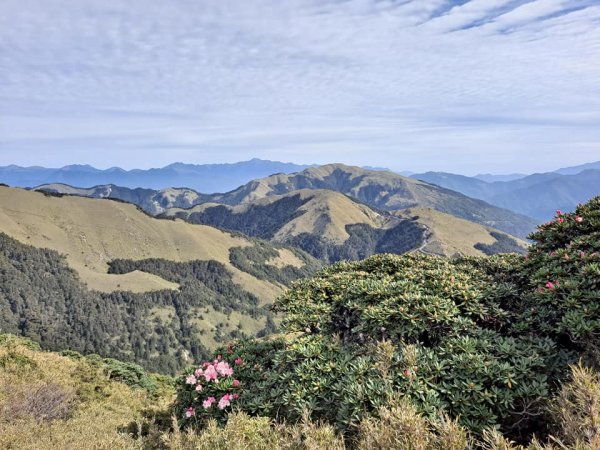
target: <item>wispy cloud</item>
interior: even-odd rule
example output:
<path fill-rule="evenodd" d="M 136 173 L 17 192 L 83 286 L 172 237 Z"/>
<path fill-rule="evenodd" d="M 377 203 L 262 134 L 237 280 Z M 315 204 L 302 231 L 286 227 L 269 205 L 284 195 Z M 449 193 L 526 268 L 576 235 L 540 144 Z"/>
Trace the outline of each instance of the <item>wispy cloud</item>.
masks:
<path fill-rule="evenodd" d="M 310 162 L 342 161 L 417 170 L 440 169 L 467 172 L 511 170 L 542 170 L 598 158 L 600 143 L 600 7 L 598 0 L 330 0 L 247 0 L 243 1 L 179 0 L 164 1 L 128 0 L 3 0 L 0 4 L 0 163 L 49 164 L 84 162 L 106 167 L 159 165 L 178 160 L 201 162 L 243 159 L 254 156 Z"/>

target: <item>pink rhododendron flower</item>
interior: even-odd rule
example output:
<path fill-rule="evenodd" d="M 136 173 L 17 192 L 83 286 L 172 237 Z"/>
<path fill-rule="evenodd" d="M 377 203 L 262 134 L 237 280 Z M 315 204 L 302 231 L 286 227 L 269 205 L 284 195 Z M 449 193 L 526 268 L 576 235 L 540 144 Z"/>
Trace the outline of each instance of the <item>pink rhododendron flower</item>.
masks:
<path fill-rule="evenodd" d="M 202 405 L 204 409 L 209 409 L 216 400 L 215 397 L 209 397 L 203 401 Z"/>
<path fill-rule="evenodd" d="M 191 407 L 187 409 L 185 415 L 188 419 L 189 418 L 193 416 L 195 416 L 195 412 L 194 408 Z"/>
<path fill-rule="evenodd" d="M 195 374 L 196 378 L 200 378 L 202 376 L 203 372 L 204 371 L 200 368 L 198 368 L 194 373 L 194 376 Z"/>
<path fill-rule="evenodd" d="M 218 407 L 219 409 L 223 409 L 230 405 L 230 394 L 226 394 L 219 400 Z"/>
<path fill-rule="evenodd" d="M 588 256 L 593 257 L 594 257 L 598 254 L 595 252 L 592 253 Z"/>
<path fill-rule="evenodd" d="M 197 382 L 197 380 L 195 376 L 193 375 L 189 375 L 186 379 L 186 384 L 193 385 L 195 385 Z"/>
<path fill-rule="evenodd" d="M 233 386 L 236 387 L 238 387 L 240 385 L 240 381 L 236 379 L 233 382 Z"/>
<path fill-rule="evenodd" d="M 242 360 L 241 358 L 238 358 L 234 361 L 236 365 L 241 365 L 243 361 Z"/>
<path fill-rule="evenodd" d="M 562 217 L 561 217 L 557 219 L 557 222 L 560 223 L 564 223 L 565 219 Z"/>
<path fill-rule="evenodd" d="M 198 392 L 202 391 L 203 388 L 201 384 L 197 384 L 195 390 Z"/>
<path fill-rule="evenodd" d="M 552 289 L 550 290 L 554 289 L 555 286 L 554 285 L 551 281 L 548 281 L 545 286 L 547 287 L 545 288 Z"/>
<path fill-rule="evenodd" d="M 232 396 L 233 399 L 236 400 L 240 397 L 239 396 L 237 393 L 234 393 Z"/>
<path fill-rule="evenodd" d="M 586 256 L 584 251 L 581 251 L 580 253 L 580 257 L 582 258 L 586 258 L 584 257 Z"/>
<path fill-rule="evenodd" d="M 561 210 L 559 209 L 560 210 L 556 210 L 556 214 L 557 216 L 561 216 L 563 214 Z"/>
<path fill-rule="evenodd" d="M 579 223 L 581 223 L 583 220 L 584 219 L 580 216 L 576 216 L 575 221 Z"/>
<path fill-rule="evenodd" d="M 233 370 L 226 361 L 220 361 L 216 366 L 216 371 L 222 376 L 230 376 L 233 374 Z"/>
<path fill-rule="evenodd" d="M 213 365 L 209 365 L 204 372 L 203 375 L 204 376 L 206 381 L 216 380 L 217 376 L 217 372 L 214 366 Z"/>

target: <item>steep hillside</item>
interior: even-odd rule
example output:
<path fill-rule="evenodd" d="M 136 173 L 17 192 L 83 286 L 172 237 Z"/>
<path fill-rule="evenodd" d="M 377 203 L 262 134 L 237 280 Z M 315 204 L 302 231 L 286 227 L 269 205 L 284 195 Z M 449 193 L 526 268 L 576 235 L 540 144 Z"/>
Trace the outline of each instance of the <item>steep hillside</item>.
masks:
<path fill-rule="evenodd" d="M 184 218 L 193 222 L 211 224 L 227 229 L 237 230 L 249 235 L 282 241 L 291 236 L 296 236 L 304 232 L 321 234 L 325 238 L 340 243 L 346 241 L 349 236 L 345 228 L 349 224 L 361 223 L 380 228 L 388 219 L 383 215 L 374 211 L 365 205 L 360 204 L 345 196 L 334 191 L 303 189 L 288 194 L 265 197 L 252 202 L 232 206 L 215 203 L 207 203 L 188 209 L 171 208 L 165 215 Z"/>
<path fill-rule="evenodd" d="M 140 367 L 114 360 L 107 360 L 97 357 L 86 358 L 71 352 L 64 354 L 41 351 L 37 345 L 29 340 L 0 333 L 0 449 L 36 449 L 41 450 L 64 449 L 126 449 L 139 448 L 135 438 L 131 433 L 137 431 L 134 424 L 147 422 L 148 417 L 159 413 L 173 400 L 173 380 L 168 377 L 146 373 Z"/>
<path fill-rule="evenodd" d="M 489 227 L 484 226 L 443 213 L 430 208 L 416 207 L 400 211 L 394 214 L 400 217 L 414 221 L 424 226 L 427 230 L 426 239 L 419 248 L 420 252 L 428 254 L 447 256 L 476 256 L 491 255 L 501 253 L 524 253 L 527 247 L 527 243 L 515 237 Z"/>
<path fill-rule="evenodd" d="M 37 247 L 48 248 L 66 255 L 69 266 L 74 268 L 90 289 L 106 292 L 121 290 L 140 292 L 177 287 L 173 283 L 169 283 L 159 277 L 140 272 L 118 275 L 108 274 L 108 263 L 116 258 L 136 260 L 159 258 L 179 262 L 198 260 L 212 260 L 222 263 L 232 274 L 237 283 L 245 289 L 261 297 L 272 299 L 280 292 L 279 286 L 252 277 L 231 265 L 229 258 L 230 248 L 254 245 L 245 238 L 220 231 L 211 227 L 190 224 L 182 221 L 159 220 L 148 216 L 131 204 L 107 200 L 99 200 L 70 196 L 58 197 L 14 188 L 0 187 L 0 231 L 20 241 Z"/>
<path fill-rule="evenodd" d="M 262 198 L 289 193 L 301 189 L 327 189 L 342 193 L 374 207 L 390 211 L 419 206 L 427 207 L 484 225 L 489 226 L 519 237 L 524 237 L 535 228 L 535 222 L 529 218 L 466 196 L 460 193 L 409 178 L 387 171 L 375 171 L 338 164 L 331 164 L 304 170 L 294 174 L 279 174 L 251 182 L 229 193 L 210 196 L 212 202 L 233 205 L 253 202 Z"/>
<path fill-rule="evenodd" d="M 188 210 L 176 209 L 168 210 L 167 215 L 185 219 L 193 223 L 207 224 L 226 229 L 239 231 L 249 235 L 297 246 L 318 258 L 330 262 L 346 259 L 361 259 L 380 252 L 401 253 L 414 250 L 449 256 L 458 253 L 465 255 L 481 255 L 486 253 L 475 246 L 492 245 L 496 240 L 493 234 L 507 237 L 502 241 L 508 244 L 501 250 L 495 247 L 487 252 L 510 251 L 523 251 L 524 244 L 498 231 L 427 208 L 412 208 L 393 214 L 383 211 L 378 212 L 335 191 L 302 189 L 288 194 L 265 197 L 252 202 L 232 206 L 211 203 L 197 206 Z"/>
<path fill-rule="evenodd" d="M 111 261 L 109 271 L 114 274 L 148 273 L 180 287 L 176 290 L 170 289 L 141 293 L 120 290 L 107 293 L 89 290 L 57 252 L 25 245 L 0 232 L 0 330 L 28 337 L 41 344 L 44 349 L 55 350 L 72 349 L 86 354 L 94 353 L 127 361 L 134 361 L 154 370 L 173 372 L 185 366 L 193 359 L 204 358 L 209 350 L 235 337 L 263 335 L 274 331 L 274 321 L 264 301 L 241 287 L 224 264 L 213 260 L 203 261 L 175 262 L 162 259 L 146 259 L 140 260 L 118 259 Z M 296 267 L 307 257 L 275 264 L 280 258 L 276 250 L 262 242 L 260 246 L 236 247 L 231 250 L 232 266 L 252 279 L 279 286 L 311 273 L 315 268 Z"/>
<path fill-rule="evenodd" d="M 133 205 L 115 201 L 63 196 L 59 197 L 2 186 L 0 190 L 0 330 L 30 337 L 47 349 L 69 349 L 137 362 L 151 369 L 173 372 L 231 338 L 269 333 L 275 329 L 273 318 L 267 307 L 291 282 L 314 272 L 320 266 L 313 258 L 298 250 L 230 234 L 205 225 L 194 225 L 178 220 L 161 220 L 148 216 Z"/>

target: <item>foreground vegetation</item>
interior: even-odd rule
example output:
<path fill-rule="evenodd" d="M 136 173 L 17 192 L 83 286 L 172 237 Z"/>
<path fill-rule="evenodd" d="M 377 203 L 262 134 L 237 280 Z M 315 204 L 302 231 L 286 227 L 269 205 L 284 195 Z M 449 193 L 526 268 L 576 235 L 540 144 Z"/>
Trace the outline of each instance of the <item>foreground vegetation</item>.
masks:
<path fill-rule="evenodd" d="M 520 449 L 493 429 L 477 437 L 446 415 L 422 416 L 407 399 L 396 399 L 359 423 L 352 441 L 345 440 L 332 425 L 311 421 L 307 412 L 295 423 L 277 423 L 267 417 L 253 417 L 237 408 L 228 414 L 226 425 L 221 425 L 214 419 L 210 419 L 199 428 L 183 427 L 184 419 L 173 416 L 174 380 L 166 376 L 149 375 L 137 366 L 95 356 L 83 357 L 72 352 L 61 354 L 40 351 L 39 346 L 29 340 L 9 335 L 0 335 L 0 447 L 8 449 L 53 449 L 58 448 L 81 449 L 191 449 L 258 450 L 266 449 L 297 450 L 390 449 L 459 450 L 483 447 L 494 450 L 515 450 Z M 549 419 L 556 423 L 552 436 L 545 444 L 535 441 L 528 446 L 528 450 L 596 449 L 600 443 L 600 376 L 589 369 L 575 367 L 571 382 L 565 385 L 548 406 Z"/>
<path fill-rule="evenodd" d="M 216 356 L 183 371 L 170 392 L 168 379 L 149 376 L 134 367 L 96 357 L 64 356 L 37 352 L 24 343 L 5 338 L 0 345 L 0 428 L 9 448 L 76 448 L 325 449 L 516 449 L 541 450 L 600 449 L 600 196 L 568 215 L 558 211 L 555 220 L 541 226 L 527 255 L 445 259 L 415 255 L 378 255 L 360 262 L 344 262 L 324 269 L 312 278 L 298 281 L 276 303 L 275 310 L 282 315 L 283 336 L 235 340 L 221 348 Z M 45 382 L 60 385 L 66 393 L 43 405 L 56 404 L 55 412 L 39 414 L 32 397 Z M 120 392 L 123 399 L 117 406 L 114 395 L 85 395 L 98 381 L 102 380 L 101 392 Z M 80 377 L 81 366 L 85 368 L 92 376 Z"/>
<path fill-rule="evenodd" d="M 297 423 L 305 417 L 329 425 L 344 436 L 345 443 L 360 446 L 360 428 L 370 421 L 382 419 L 401 400 L 433 424 L 447 416 L 477 440 L 499 438 L 490 429 L 522 444 L 549 437 L 553 426 L 548 407 L 560 392 L 569 378 L 571 364 L 597 367 L 600 342 L 600 197 L 567 215 L 559 211 L 554 221 L 543 225 L 531 237 L 535 242 L 527 256 L 503 255 L 486 258 L 433 258 L 420 255 L 378 255 L 360 262 L 344 262 L 324 269 L 314 277 L 296 282 L 275 304 L 275 310 L 283 315 L 282 329 L 288 333 L 286 338 L 241 341 L 223 350 L 230 363 L 242 361 L 233 372 L 207 378 L 206 369 L 220 360 L 200 367 L 179 382 L 177 412 L 184 424 L 200 429 L 209 417 L 225 423 L 229 407 L 282 422 Z M 219 389 L 228 386 L 227 381 L 233 375 L 237 381 L 235 393 L 222 391 L 209 403 L 212 383 L 223 376 Z M 594 375 L 582 367 L 576 370 L 575 382 L 595 390 Z M 570 444 L 593 445 L 597 422 L 590 433 L 571 440 Z M 592 417 L 597 406 L 582 415 Z M 231 394 L 240 397 L 229 403 Z"/>

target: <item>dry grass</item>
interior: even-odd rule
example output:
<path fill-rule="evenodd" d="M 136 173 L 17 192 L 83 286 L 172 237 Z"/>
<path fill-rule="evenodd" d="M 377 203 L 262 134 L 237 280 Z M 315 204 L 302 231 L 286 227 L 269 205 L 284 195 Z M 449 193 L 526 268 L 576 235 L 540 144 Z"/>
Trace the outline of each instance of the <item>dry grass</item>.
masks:
<path fill-rule="evenodd" d="M 37 351 L 27 347 L 21 339 L 0 343 L 0 359 L 5 362 L 0 367 L 0 449 L 126 449 L 135 448 L 140 444 L 123 431 L 133 420 L 141 422 L 144 411 L 164 408 L 171 400 L 168 396 L 158 400 L 150 400 L 144 390 L 130 388 L 122 383 L 109 381 L 104 373 L 84 359 L 74 360 L 51 353 Z"/>
<path fill-rule="evenodd" d="M 563 444 L 578 448 L 578 446 L 588 446 L 580 448 L 600 449 L 600 374 L 580 365 L 572 367 L 572 381 L 564 386 L 552 407 L 552 413 L 560 427 L 559 437 Z"/>
<path fill-rule="evenodd" d="M 207 226 L 190 224 L 179 220 L 175 221 L 154 219 L 138 210 L 134 205 L 107 200 L 76 197 L 58 197 L 46 196 L 41 193 L 0 186 L 0 231 L 24 243 L 43 248 L 49 248 L 66 255 L 68 264 L 77 271 L 82 279 L 92 289 L 107 292 L 119 289 L 140 292 L 163 289 L 177 289 L 177 285 L 154 275 L 138 272 L 121 275 L 107 274 L 107 261 L 118 258 L 138 260 L 148 258 L 162 258 L 174 261 L 214 260 L 224 263 L 234 274 L 234 280 L 250 292 L 265 294 L 271 299 L 281 291 L 279 287 L 245 274 L 241 274 L 229 263 L 229 251 L 231 247 L 252 245 L 249 241 Z"/>
<path fill-rule="evenodd" d="M 452 256 L 458 253 L 467 256 L 486 256 L 483 252 L 474 247 L 477 243 L 492 244 L 497 240 L 490 234 L 494 229 L 425 207 L 415 207 L 395 213 L 400 217 L 409 218 L 419 216 L 417 222 L 426 226 L 432 234 L 423 248 L 424 253 L 431 253 L 446 256 Z M 524 248 L 528 244 L 517 238 L 513 237 Z"/>
<path fill-rule="evenodd" d="M 441 417 L 436 421 L 432 421 L 418 414 L 415 409 L 408 401 L 400 400 L 397 404 L 379 410 L 379 418 L 370 418 L 362 421 L 359 428 L 358 449 L 363 450 L 463 450 L 467 449 L 470 443 L 468 433 L 456 422 L 446 417 Z"/>
<path fill-rule="evenodd" d="M 150 433 L 144 440 L 144 445 L 151 448 L 165 448 L 171 450 L 316 450 L 342 450 L 346 448 L 343 440 L 330 426 L 318 425 L 306 420 L 296 425 L 290 426 L 273 424 L 268 418 L 252 417 L 240 412 L 231 414 L 226 426 L 220 427 L 214 422 L 210 422 L 203 431 L 195 432 L 190 430 L 186 432 L 180 430 L 177 421 L 173 419 L 173 431 L 169 433 Z"/>
<path fill-rule="evenodd" d="M 277 249 L 278 253 L 278 256 L 265 261 L 265 264 L 279 268 L 290 266 L 300 268 L 304 266 L 304 262 L 298 257 L 290 250 L 285 248 L 280 248 L 282 249 Z"/>

